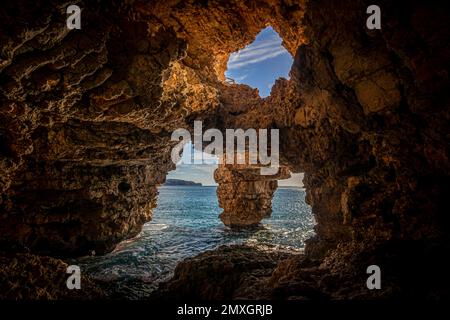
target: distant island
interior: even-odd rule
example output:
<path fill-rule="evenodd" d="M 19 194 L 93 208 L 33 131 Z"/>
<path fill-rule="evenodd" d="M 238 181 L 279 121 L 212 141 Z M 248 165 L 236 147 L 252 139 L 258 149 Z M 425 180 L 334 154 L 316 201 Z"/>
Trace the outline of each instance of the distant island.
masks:
<path fill-rule="evenodd" d="M 167 179 L 164 185 L 167 186 L 202 186 L 202 184 L 200 183 L 178 179 Z"/>

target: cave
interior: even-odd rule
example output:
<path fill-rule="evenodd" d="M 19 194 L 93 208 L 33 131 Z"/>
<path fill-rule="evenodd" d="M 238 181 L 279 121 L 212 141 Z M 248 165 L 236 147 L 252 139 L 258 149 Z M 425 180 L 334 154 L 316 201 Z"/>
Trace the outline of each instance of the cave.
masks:
<path fill-rule="evenodd" d="M 311 206 L 316 224 L 302 254 L 292 255 L 282 251 L 266 251 L 238 245 L 208 251 L 179 263 L 172 278 L 155 290 L 152 299 L 188 298 L 201 300 L 242 299 L 324 300 L 449 299 L 449 266 L 444 254 L 449 251 L 448 189 L 450 168 L 448 135 L 450 10 L 436 2 L 378 0 L 381 11 L 381 29 L 366 28 L 368 1 L 253 0 L 77 1 L 81 10 L 81 29 L 68 29 L 66 23 L 68 3 L 52 0 L 46 2 L 5 1 L 0 9 L 0 191 L 0 299 L 104 299 L 104 285 L 82 274 L 82 290 L 67 290 L 67 267 L 75 257 L 109 254 L 119 244 L 139 235 L 144 224 L 151 220 L 157 203 L 158 187 L 164 183 L 169 170 L 173 170 L 171 133 L 178 128 L 193 130 L 194 121 L 200 120 L 209 129 L 278 129 L 280 137 L 280 175 L 303 172 L 307 203 Z M 288 79 L 277 79 L 266 98 L 248 85 L 227 81 L 225 74 L 229 55 L 252 43 L 259 32 L 269 26 L 281 37 L 283 46 L 294 59 Z M 263 185 L 256 194 L 257 200 L 277 189 L 274 181 L 253 173 L 253 167 L 243 168 L 252 174 L 237 174 L 242 168 L 227 164 L 218 168 L 219 201 L 232 191 L 238 198 L 257 182 Z M 224 221 L 233 227 L 242 225 L 254 211 L 241 209 L 241 217 L 231 214 L 246 204 L 236 200 Z M 375 265 L 382 270 L 382 288 L 373 290 L 366 286 L 368 267 Z"/>

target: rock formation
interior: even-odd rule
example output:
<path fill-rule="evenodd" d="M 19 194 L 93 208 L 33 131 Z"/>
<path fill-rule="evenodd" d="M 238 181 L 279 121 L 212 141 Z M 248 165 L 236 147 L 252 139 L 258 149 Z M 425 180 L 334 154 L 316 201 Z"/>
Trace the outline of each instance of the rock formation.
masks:
<path fill-rule="evenodd" d="M 157 186 L 163 183 L 167 172 L 172 169 L 170 133 L 178 127 L 191 128 L 193 120 L 200 119 L 212 128 L 279 128 L 282 164 L 292 172 L 304 172 L 307 198 L 317 222 L 316 237 L 308 242 L 304 258 L 286 260 L 275 268 L 265 295 L 285 297 L 304 297 L 305 288 L 312 288 L 332 298 L 407 296 L 434 298 L 448 297 L 448 268 L 440 256 L 449 249 L 448 189 L 450 168 L 448 135 L 449 111 L 449 9 L 434 2 L 381 0 L 377 3 L 382 9 L 382 30 L 369 30 L 364 26 L 370 1 L 286 0 L 225 1 L 179 0 L 75 1 L 82 9 L 82 29 L 69 31 L 65 25 L 67 2 L 54 0 L 44 2 L 17 0 L 3 2 L 0 11 L 0 245 L 4 255 L 25 255 L 56 276 L 67 277 L 58 264 L 39 255 L 72 256 L 111 251 L 118 242 L 138 234 L 143 223 L 150 220 L 157 196 Z M 251 42 L 259 31 L 269 24 L 282 36 L 284 46 L 295 58 L 289 80 L 278 79 L 269 98 L 262 99 L 250 87 L 223 82 L 228 55 Z M 381 292 L 368 292 L 360 283 L 369 264 L 379 264 L 385 276 Z M 274 182 L 249 183 L 244 178 L 243 188 L 264 185 L 261 195 L 272 192 Z M 267 201 L 258 195 L 259 216 L 267 213 Z M 27 263 L 19 259 L 1 259 L 2 267 Z M 226 212 L 237 212 L 237 207 L 221 199 Z M 236 169 L 220 168 L 218 175 L 234 173 Z M 16 297 L 41 297 L 29 291 Z M 20 267 L 9 277 L 20 279 Z M 240 206 L 246 197 L 238 195 Z M 407 279 L 416 279 L 414 286 Z"/>
<path fill-rule="evenodd" d="M 218 184 L 217 193 L 219 204 L 224 210 L 219 217 L 225 225 L 236 228 L 247 227 L 254 227 L 258 225 L 262 219 L 270 217 L 272 210 L 272 201 L 273 195 L 278 185 L 277 179 L 285 179 L 291 177 L 287 167 L 281 167 L 277 175 L 260 175 L 260 167 L 253 165 L 230 165 L 222 164 L 214 171 L 214 178 Z"/>
<path fill-rule="evenodd" d="M 46 300 L 61 299 L 78 300 L 97 299 L 103 297 L 103 291 L 87 277 L 81 274 L 82 291 L 78 290 L 68 290 L 66 284 L 66 278 L 60 275 L 65 275 L 68 265 L 60 260 L 55 258 L 39 256 L 25 253 L 16 254 L 6 253 L 0 254 L 0 286 L 1 298 L 8 300 L 33 299 L 41 299 Z"/>

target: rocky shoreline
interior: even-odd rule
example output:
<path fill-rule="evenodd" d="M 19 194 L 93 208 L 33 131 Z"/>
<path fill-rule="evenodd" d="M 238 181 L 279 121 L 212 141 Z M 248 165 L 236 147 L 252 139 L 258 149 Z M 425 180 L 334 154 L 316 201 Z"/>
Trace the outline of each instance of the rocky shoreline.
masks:
<path fill-rule="evenodd" d="M 82 290 L 67 290 L 66 281 L 68 276 L 66 272 L 67 263 L 59 259 L 25 253 L 16 253 L 0 252 L 0 299 L 5 300 L 147 300 L 156 301 L 160 300 L 209 301 L 241 299 L 246 300 L 308 300 L 312 301 L 349 300 L 443 300 L 450 298 L 448 290 L 449 277 L 440 277 L 450 266 L 450 262 L 441 263 L 441 252 L 448 252 L 450 247 L 422 242 L 396 242 L 364 248 L 355 243 L 340 247 L 335 253 L 324 260 L 311 258 L 302 250 L 287 249 L 274 246 L 229 245 L 220 247 L 181 261 L 177 266 L 171 278 L 158 284 L 144 282 L 139 280 L 122 281 L 105 281 L 82 276 Z M 368 291 L 365 285 L 367 277 L 365 270 L 368 261 L 378 261 L 383 267 L 383 290 Z"/>

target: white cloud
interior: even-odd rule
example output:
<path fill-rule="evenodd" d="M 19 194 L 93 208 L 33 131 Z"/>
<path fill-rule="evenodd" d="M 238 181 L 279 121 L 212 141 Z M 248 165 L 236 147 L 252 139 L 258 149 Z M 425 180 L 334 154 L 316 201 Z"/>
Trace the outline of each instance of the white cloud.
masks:
<path fill-rule="evenodd" d="M 244 75 L 236 77 L 233 79 L 237 82 L 240 82 L 244 80 L 246 77 L 247 79 L 248 74 L 244 74 Z"/>
<path fill-rule="evenodd" d="M 252 64 L 256 63 L 261 62 L 268 59 L 273 58 L 287 52 L 285 48 L 281 46 L 282 40 L 278 37 L 272 37 L 272 38 L 258 42 L 258 43 L 251 44 L 243 49 L 235 53 L 231 54 L 228 64 L 228 69 L 235 69 L 243 67 Z"/>

